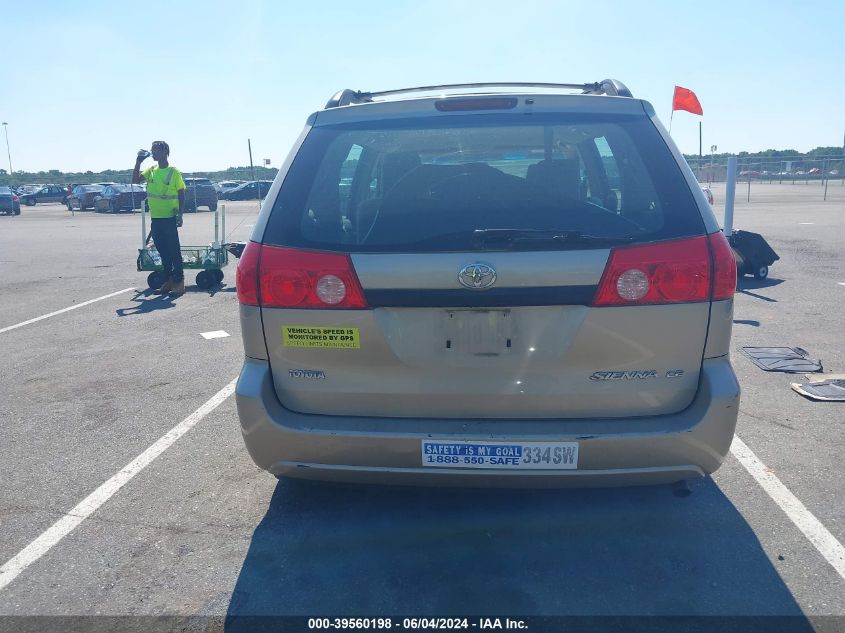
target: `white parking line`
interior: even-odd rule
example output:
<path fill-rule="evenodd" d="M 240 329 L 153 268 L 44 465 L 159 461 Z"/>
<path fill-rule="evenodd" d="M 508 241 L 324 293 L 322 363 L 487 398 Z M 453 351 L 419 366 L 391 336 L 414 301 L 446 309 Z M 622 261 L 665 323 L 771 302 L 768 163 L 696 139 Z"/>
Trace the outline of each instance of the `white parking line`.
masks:
<path fill-rule="evenodd" d="M 104 296 L 93 299 L 47 314 L 7 327 L 0 329 L 0 334 L 33 323 L 91 304 L 135 289 L 133 286 Z"/>
<path fill-rule="evenodd" d="M 843 579 L 845 579 L 845 548 L 824 526 L 757 457 L 739 437 L 734 436 L 730 451 L 814 546 L 834 568 Z"/>
<path fill-rule="evenodd" d="M 845 286 L 845 282 L 838 282 L 838 285 Z"/>
<path fill-rule="evenodd" d="M 798 224 L 803 225 L 814 225 L 814 222 L 801 222 Z"/>
<path fill-rule="evenodd" d="M 0 568 L 0 590 L 4 589 L 21 573 L 39 559 L 107 501 L 122 487 L 172 445 L 234 392 L 237 378 L 235 378 L 191 415 L 174 427 L 116 474 L 109 479 Z"/>

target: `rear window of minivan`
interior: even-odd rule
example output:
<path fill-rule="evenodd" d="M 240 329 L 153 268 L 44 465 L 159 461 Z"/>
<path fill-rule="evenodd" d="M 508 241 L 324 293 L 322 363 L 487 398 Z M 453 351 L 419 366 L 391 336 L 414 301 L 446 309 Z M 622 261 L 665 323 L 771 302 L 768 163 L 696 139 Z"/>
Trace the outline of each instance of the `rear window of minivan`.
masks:
<path fill-rule="evenodd" d="M 704 234 L 704 226 L 692 194 L 671 153 L 648 117 L 627 115 L 537 114 L 483 114 L 353 123 L 313 128 L 305 139 L 285 179 L 269 219 L 264 243 L 338 251 L 373 252 L 424 252 L 480 250 L 475 231 L 492 229 L 575 232 L 590 236 L 636 242 L 661 240 Z"/>

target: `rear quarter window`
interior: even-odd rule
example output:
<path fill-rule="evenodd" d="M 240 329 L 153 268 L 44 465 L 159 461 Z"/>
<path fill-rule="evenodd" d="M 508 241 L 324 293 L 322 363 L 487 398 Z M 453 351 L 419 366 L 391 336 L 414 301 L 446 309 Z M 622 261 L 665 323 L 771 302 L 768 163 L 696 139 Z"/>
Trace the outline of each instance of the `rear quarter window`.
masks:
<path fill-rule="evenodd" d="M 264 238 L 265 243 L 328 250 L 367 252 L 423 252 L 479 250 L 472 232 L 481 229 L 508 229 L 577 231 L 598 237 L 627 238 L 637 243 L 704 234 L 704 225 L 692 194 L 674 158 L 650 120 L 646 116 L 520 115 L 487 114 L 437 117 L 319 127 L 312 129 L 292 164 L 272 210 Z"/>

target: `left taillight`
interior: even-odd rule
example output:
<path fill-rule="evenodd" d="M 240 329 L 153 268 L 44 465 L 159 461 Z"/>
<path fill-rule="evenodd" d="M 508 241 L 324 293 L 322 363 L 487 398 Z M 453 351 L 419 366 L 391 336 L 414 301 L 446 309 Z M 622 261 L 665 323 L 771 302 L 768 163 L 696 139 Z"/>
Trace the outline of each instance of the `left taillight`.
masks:
<path fill-rule="evenodd" d="M 368 308 L 363 291 L 349 256 L 345 254 L 303 250 L 265 245 L 249 242 L 239 261 L 236 280 L 239 301 L 244 304 L 271 308 L 364 309 Z"/>
<path fill-rule="evenodd" d="M 256 242 L 249 241 L 239 260 L 236 272 L 236 282 L 237 296 L 240 303 L 247 305 L 259 306 L 258 285 L 258 267 L 261 253 L 262 245 Z"/>
<path fill-rule="evenodd" d="M 264 245 L 261 249 L 259 269 L 259 297 L 261 306 L 274 308 L 363 309 L 368 307 L 360 284 L 349 254 L 311 251 Z"/>

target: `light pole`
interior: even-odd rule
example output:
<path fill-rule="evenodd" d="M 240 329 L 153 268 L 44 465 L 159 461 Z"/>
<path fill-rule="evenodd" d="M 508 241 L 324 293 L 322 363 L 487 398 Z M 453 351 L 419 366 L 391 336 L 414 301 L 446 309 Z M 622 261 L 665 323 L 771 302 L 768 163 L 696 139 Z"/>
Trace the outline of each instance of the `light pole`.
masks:
<path fill-rule="evenodd" d="M 4 128 L 7 148 L 7 152 L 9 161 L 9 173 L 10 177 L 13 175 L 11 158 L 9 142 L 8 137 L 8 123 L 4 121 L 2 124 Z"/>

